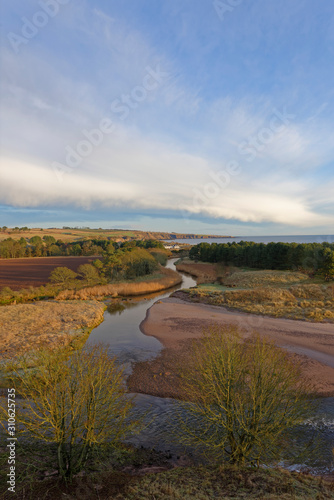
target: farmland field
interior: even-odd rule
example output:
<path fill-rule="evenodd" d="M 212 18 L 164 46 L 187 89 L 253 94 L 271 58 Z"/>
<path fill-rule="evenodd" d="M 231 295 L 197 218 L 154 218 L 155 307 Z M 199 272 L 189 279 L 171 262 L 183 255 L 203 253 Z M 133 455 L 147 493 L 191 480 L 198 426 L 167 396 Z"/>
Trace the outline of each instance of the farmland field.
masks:
<path fill-rule="evenodd" d="M 50 274 L 55 267 L 64 266 L 76 271 L 81 264 L 89 263 L 97 258 L 93 256 L 66 256 L 62 257 L 38 257 L 28 258 L 6 259 L 0 259 L 0 289 L 6 286 L 11 288 L 13 290 L 17 290 L 31 286 L 36 287 L 46 284 L 48 281 Z"/>

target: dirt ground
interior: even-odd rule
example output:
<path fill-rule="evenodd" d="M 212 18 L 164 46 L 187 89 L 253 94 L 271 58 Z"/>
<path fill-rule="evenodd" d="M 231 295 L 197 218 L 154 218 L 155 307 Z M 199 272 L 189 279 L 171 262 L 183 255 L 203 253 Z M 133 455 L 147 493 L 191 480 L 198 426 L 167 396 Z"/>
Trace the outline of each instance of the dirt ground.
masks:
<path fill-rule="evenodd" d="M 37 287 L 46 284 L 48 281 L 50 274 L 55 267 L 67 267 L 75 271 L 82 264 L 89 263 L 96 259 L 96 257 L 78 256 L 80 257 L 71 256 L 67 257 L 38 257 L 28 258 L 6 259 L 0 259 L 0 289 L 5 286 L 9 287 L 13 290 L 19 290 L 30 286 Z"/>
<path fill-rule="evenodd" d="M 254 330 L 271 338 L 276 344 L 288 349 L 293 357 L 301 362 L 304 375 L 315 384 L 317 395 L 322 396 L 334 396 L 334 324 L 313 323 L 291 320 L 257 316 L 238 312 L 229 311 L 222 307 L 187 303 L 179 299 L 171 297 L 158 302 L 149 309 L 146 319 L 141 323 L 141 328 L 144 333 L 158 338 L 165 347 L 160 356 L 152 361 L 136 364 L 132 375 L 128 380 L 129 389 L 134 392 L 140 392 L 163 397 L 176 397 L 178 390 L 178 379 L 176 375 L 177 367 L 187 362 L 187 357 L 191 351 L 191 339 L 199 338 L 206 327 L 213 323 L 217 323 L 222 325 L 233 324 L 239 326 L 246 335 Z"/>

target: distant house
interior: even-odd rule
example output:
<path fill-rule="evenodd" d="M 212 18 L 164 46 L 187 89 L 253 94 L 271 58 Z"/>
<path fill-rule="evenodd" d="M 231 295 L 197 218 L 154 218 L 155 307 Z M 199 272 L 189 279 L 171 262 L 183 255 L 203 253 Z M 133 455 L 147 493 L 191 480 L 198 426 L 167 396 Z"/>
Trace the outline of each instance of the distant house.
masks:
<path fill-rule="evenodd" d="M 174 250 L 180 249 L 180 246 L 177 244 L 173 244 L 169 243 L 165 244 L 165 243 L 163 244 L 165 249 Z"/>

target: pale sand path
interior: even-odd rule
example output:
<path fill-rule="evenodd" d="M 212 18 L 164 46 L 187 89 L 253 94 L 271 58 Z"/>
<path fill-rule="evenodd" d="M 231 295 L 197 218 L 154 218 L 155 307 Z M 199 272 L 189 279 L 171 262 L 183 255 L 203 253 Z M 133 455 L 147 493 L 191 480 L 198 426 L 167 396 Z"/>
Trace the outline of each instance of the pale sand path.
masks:
<path fill-rule="evenodd" d="M 260 316 L 225 309 L 224 307 L 190 303 L 174 297 L 169 297 L 154 304 L 147 312 L 147 316 L 140 326 L 143 333 L 155 337 L 167 348 L 177 349 L 180 341 L 200 337 L 204 328 L 213 322 L 223 325 L 230 324 L 237 325 L 247 332 L 256 331 L 269 337 L 274 340 L 276 344 L 286 348 L 290 351 L 297 353 L 303 364 L 303 372 L 317 384 L 319 394 L 334 394 L 334 324 L 324 323 L 315 323 L 293 320 Z"/>

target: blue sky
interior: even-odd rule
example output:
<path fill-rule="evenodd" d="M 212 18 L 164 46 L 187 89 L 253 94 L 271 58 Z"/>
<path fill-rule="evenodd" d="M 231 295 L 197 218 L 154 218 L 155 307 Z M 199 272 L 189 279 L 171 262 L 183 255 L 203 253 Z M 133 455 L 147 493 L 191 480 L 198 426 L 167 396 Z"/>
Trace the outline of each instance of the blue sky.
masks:
<path fill-rule="evenodd" d="M 326 0 L 213 0 L 99 0 L 12 0 L 1 6 L 1 108 L 0 225 L 60 226 L 72 225 L 240 235 L 283 234 L 334 234 L 334 86 L 334 4 Z"/>

